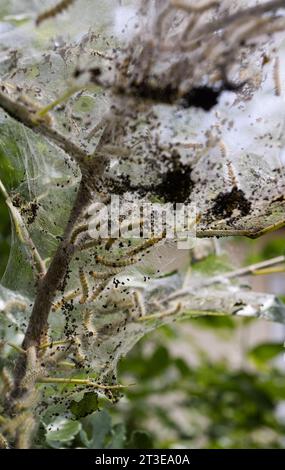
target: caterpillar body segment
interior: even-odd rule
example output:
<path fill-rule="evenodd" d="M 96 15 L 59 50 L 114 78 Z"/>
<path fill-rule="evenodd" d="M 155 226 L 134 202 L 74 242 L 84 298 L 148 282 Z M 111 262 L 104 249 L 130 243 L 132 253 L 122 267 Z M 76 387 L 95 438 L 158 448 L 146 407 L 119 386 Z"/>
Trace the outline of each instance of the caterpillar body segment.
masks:
<path fill-rule="evenodd" d="M 79 278 L 81 286 L 82 291 L 82 295 L 79 301 L 81 304 L 85 304 L 87 302 L 89 295 L 89 286 L 87 278 L 83 270 L 81 268 L 79 271 Z"/>

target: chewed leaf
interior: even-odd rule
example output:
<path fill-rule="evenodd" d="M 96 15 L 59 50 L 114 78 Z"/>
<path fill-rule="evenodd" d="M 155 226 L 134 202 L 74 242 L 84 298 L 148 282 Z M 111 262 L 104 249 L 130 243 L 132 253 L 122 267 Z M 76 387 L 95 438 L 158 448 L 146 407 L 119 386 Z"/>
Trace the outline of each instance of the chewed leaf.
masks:
<path fill-rule="evenodd" d="M 97 411 L 99 405 L 98 400 L 98 396 L 96 393 L 92 392 L 87 392 L 89 393 L 85 393 L 83 398 L 78 402 L 74 401 L 71 403 L 70 408 L 71 412 L 77 417 L 75 418 L 81 418 L 86 416 L 96 411 Z"/>

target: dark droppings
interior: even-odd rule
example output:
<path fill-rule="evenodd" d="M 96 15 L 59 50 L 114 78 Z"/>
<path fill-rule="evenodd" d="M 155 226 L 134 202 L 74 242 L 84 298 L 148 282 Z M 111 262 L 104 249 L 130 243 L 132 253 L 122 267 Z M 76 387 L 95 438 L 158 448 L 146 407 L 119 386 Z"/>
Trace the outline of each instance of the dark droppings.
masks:
<path fill-rule="evenodd" d="M 159 183 L 150 185 L 144 182 L 147 182 L 148 174 L 144 175 L 143 181 L 140 185 L 136 185 L 131 182 L 131 178 L 129 174 L 122 175 L 116 180 L 112 180 L 109 187 L 109 191 L 115 194 L 122 195 L 126 192 L 130 191 L 137 192 L 141 197 L 148 196 L 154 196 L 159 198 L 166 203 L 183 203 L 190 199 L 189 198 L 194 186 L 191 176 L 192 168 L 188 165 L 181 162 L 179 154 L 175 151 L 173 151 L 171 159 L 167 163 L 167 169 L 159 175 Z"/>
<path fill-rule="evenodd" d="M 205 111 L 210 111 L 218 102 L 219 98 L 223 91 L 238 91 L 243 87 L 245 83 L 237 84 L 232 84 L 225 79 L 219 87 L 204 86 L 194 87 L 182 95 L 177 87 L 169 83 L 163 86 L 162 87 L 157 78 L 157 84 L 150 83 L 147 79 L 139 83 L 134 81 L 130 86 L 129 93 L 137 97 L 150 100 L 157 103 L 174 104 L 180 105 L 184 108 L 189 108 L 191 107 L 203 109 Z M 115 90 L 119 94 L 124 94 L 125 90 L 119 87 Z"/>
<path fill-rule="evenodd" d="M 171 165 L 167 172 L 163 175 L 162 182 L 156 186 L 155 191 L 156 195 L 164 199 L 165 202 L 176 203 L 184 203 L 189 197 L 192 191 L 194 184 L 191 179 L 191 174 L 192 170 L 190 166 L 182 163 L 181 162 L 178 157 L 172 160 Z"/>
<path fill-rule="evenodd" d="M 206 111 L 210 110 L 218 103 L 218 99 L 222 91 L 220 88 L 216 90 L 206 86 L 194 88 L 182 98 L 182 106 L 185 108 L 193 107 L 200 108 Z"/>
<path fill-rule="evenodd" d="M 238 210 L 241 216 L 245 216 L 249 214 L 251 207 L 251 202 L 246 199 L 244 192 L 236 187 L 234 187 L 230 192 L 220 193 L 218 195 L 215 199 L 213 208 L 211 210 L 212 215 L 217 219 L 221 219 L 228 218 L 232 217 L 234 210 Z"/>

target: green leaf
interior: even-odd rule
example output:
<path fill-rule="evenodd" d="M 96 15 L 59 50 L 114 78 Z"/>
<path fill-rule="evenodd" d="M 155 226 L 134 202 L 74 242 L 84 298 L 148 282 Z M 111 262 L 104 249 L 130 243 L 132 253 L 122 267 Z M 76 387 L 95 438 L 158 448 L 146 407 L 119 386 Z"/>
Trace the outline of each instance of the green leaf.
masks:
<path fill-rule="evenodd" d="M 146 367 L 144 369 L 144 373 L 148 378 L 157 376 L 163 372 L 169 365 L 171 360 L 168 350 L 164 346 L 161 346 L 157 347 L 153 354 L 147 361 Z"/>
<path fill-rule="evenodd" d="M 215 316 L 217 317 L 212 316 L 210 317 L 203 317 L 195 319 L 195 325 L 202 327 L 210 328 L 229 329 L 231 330 L 235 328 L 235 322 L 233 318 L 225 316 Z"/>
<path fill-rule="evenodd" d="M 46 435 L 46 439 L 49 444 L 55 441 L 64 442 L 70 442 L 78 434 L 81 429 L 81 423 L 77 421 L 73 421 L 62 418 L 58 418 L 52 423 L 48 425 Z"/>
<path fill-rule="evenodd" d="M 273 359 L 285 351 L 283 343 L 262 343 L 264 344 L 260 344 L 248 351 L 248 355 L 249 359 L 253 361 L 257 364 L 261 364 L 271 360 Z"/>
<path fill-rule="evenodd" d="M 204 274 L 208 276 L 219 273 L 226 272 L 231 268 L 229 261 L 226 255 L 221 256 L 217 256 L 213 254 L 211 254 L 206 258 L 196 262 L 192 264 L 192 269 L 202 274 Z"/>
<path fill-rule="evenodd" d="M 109 449 L 123 449 L 126 439 L 126 429 L 124 424 L 123 423 L 119 423 L 114 426 L 113 425 L 112 434 L 112 438 L 111 442 L 108 446 Z"/>
<path fill-rule="evenodd" d="M 93 392 L 88 392 L 84 394 L 84 396 L 79 402 L 75 401 L 71 401 L 70 411 L 74 414 L 76 418 L 82 418 L 98 410 L 98 397 L 97 393 Z"/>
<path fill-rule="evenodd" d="M 111 435 L 112 425 L 111 418 L 109 414 L 106 410 L 102 410 L 95 413 L 83 419 L 82 422 L 83 428 L 86 433 L 85 445 L 89 448 L 98 449 L 105 448 L 105 445 L 108 435 Z"/>
<path fill-rule="evenodd" d="M 151 434 L 145 431 L 139 430 L 137 430 L 132 433 L 130 440 L 128 444 L 128 448 L 139 449 L 152 449 L 153 447 L 153 440 Z"/>

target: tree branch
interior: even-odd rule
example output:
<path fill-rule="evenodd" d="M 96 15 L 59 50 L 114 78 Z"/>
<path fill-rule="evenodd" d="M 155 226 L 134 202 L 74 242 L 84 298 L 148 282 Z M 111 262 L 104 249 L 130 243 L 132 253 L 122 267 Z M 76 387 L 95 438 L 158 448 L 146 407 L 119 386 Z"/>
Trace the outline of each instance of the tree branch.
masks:
<path fill-rule="evenodd" d="M 70 217 L 64 232 L 63 238 L 57 249 L 46 274 L 39 284 L 37 293 L 27 329 L 22 345 L 22 349 L 26 350 L 32 346 L 39 347 L 40 341 L 43 334 L 47 331 L 48 325 L 48 317 L 52 306 L 52 302 L 61 283 L 65 276 L 75 248 L 71 241 L 72 232 L 76 223 L 90 202 L 91 198 L 91 194 L 89 189 L 82 179 L 78 192 Z M 25 374 L 26 366 L 26 355 L 21 355 L 16 365 L 15 374 L 15 387 L 11 394 L 11 398 L 15 398 L 21 395 L 21 381 Z"/>
<path fill-rule="evenodd" d="M 24 104 L 18 101 L 17 102 L 10 98 L 7 93 L 0 91 L 0 107 L 13 118 L 35 132 L 44 136 L 53 142 L 73 159 L 77 162 L 81 169 L 85 167 L 87 161 L 90 156 L 78 146 L 69 140 L 46 122 L 43 120 L 37 122 L 34 117 L 29 111 Z"/>

